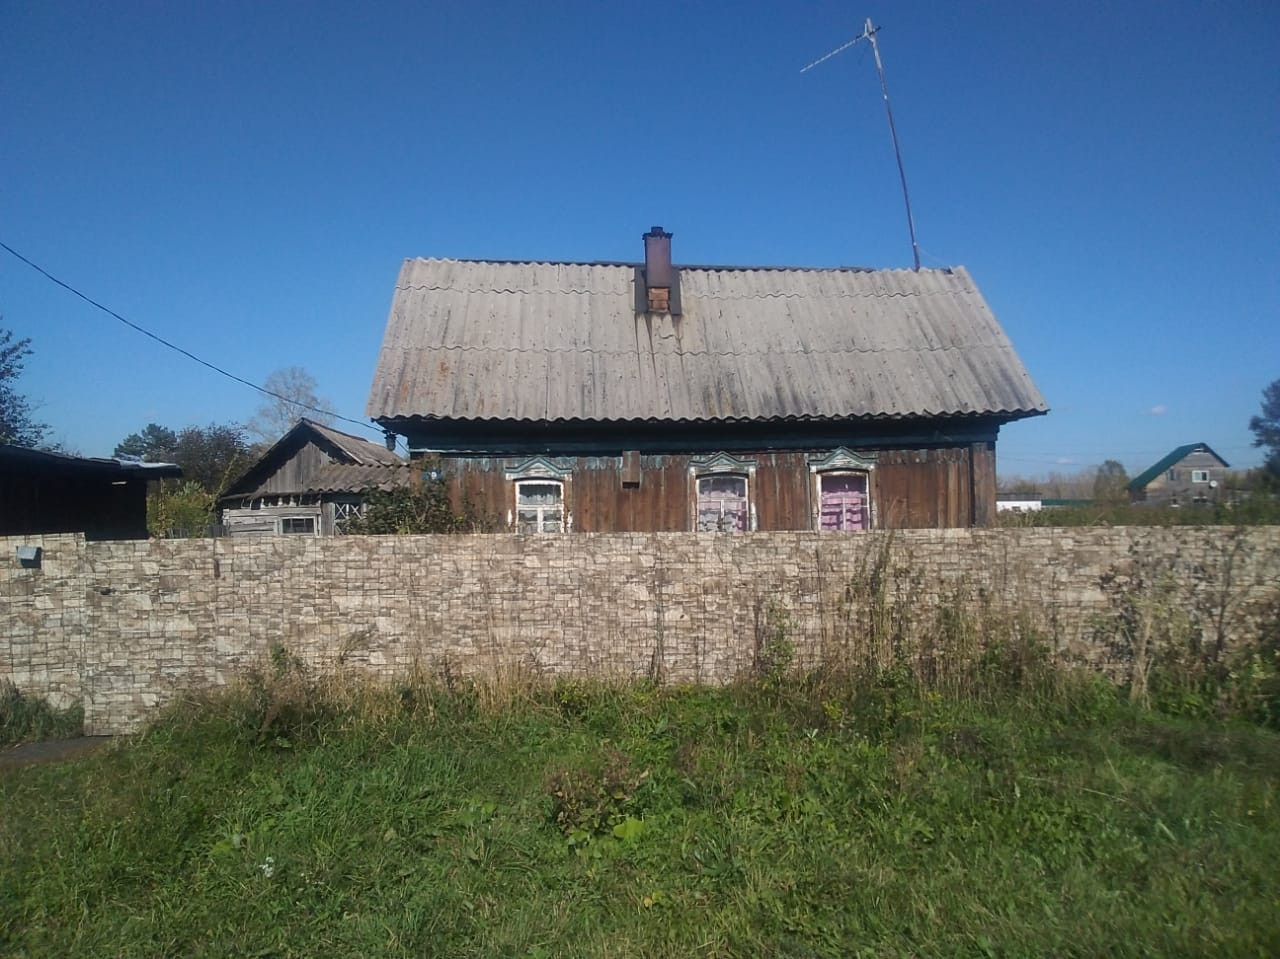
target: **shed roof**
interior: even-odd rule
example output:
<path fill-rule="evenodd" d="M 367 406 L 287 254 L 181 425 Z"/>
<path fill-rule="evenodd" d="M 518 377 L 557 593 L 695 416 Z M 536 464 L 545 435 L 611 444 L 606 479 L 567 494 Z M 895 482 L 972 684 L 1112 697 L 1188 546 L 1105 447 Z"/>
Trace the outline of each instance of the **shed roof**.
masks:
<path fill-rule="evenodd" d="M 182 476 L 182 468 L 174 464 L 145 462 L 126 459 L 78 457 L 56 452 L 33 449 L 0 443 L 0 468 L 8 472 L 74 477 L 112 482 L 124 479 L 144 479 L 149 480 Z"/>
<path fill-rule="evenodd" d="M 409 259 L 401 269 L 368 402 L 367 415 L 389 423 L 414 418 L 469 421 L 584 422 L 642 421 L 713 422 L 969 416 L 1016 418 L 1046 412 L 1048 407 L 965 269 L 904 270 L 678 267 L 681 315 L 636 312 L 637 265 Z"/>
<path fill-rule="evenodd" d="M 1154 479 L 1189 455 L 1196 452 L 1206 452 L 1213 456 L 1220 462 L 1224 468 L 1229 468 L 1229 464 L 1206 444 L 1201 442 L 1183 445 L 1176 448 L 1146 470 L 1133 478 L 1127 485 L 1128 490 L 1140 490 L 1144 488 Z"/>

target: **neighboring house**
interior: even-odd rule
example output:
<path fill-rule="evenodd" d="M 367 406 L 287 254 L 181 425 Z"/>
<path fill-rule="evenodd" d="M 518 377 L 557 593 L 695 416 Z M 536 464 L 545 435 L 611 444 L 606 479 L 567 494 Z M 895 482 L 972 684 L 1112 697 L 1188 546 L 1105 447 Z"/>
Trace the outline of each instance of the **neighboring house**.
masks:
<path fill-rule="evenodd" d="M 304 418 L 260 457 L 219 499 L 226 535 L 262 535 L 279 534 L 332 535 L 339 531 L 341 521 L 363 510 L 364 494 L 370 490 L 390 490 L 410 483 L 410 465 L 382 446 L 319 424 Z"/>
<path fill-rule="evenodd" d="M 523 531 L 858 530 L 876 527 L 961 527 L 995 522 L 995 438 L 1002 423 L 1047 412 L 1046 405 L 976 287 L 963 269 L 895 270 L 672 266 L 669 234 L 657 227 L 644 236 L 644 264 L 406 260 L 400 273 L 366 411 L 385 429 L 406 436 L 412 457 L 436 456 L 455 496 Z"/>
<path fill-rule="evenodd" d="M 1230 466 L 1205 443 L 1194 443 L 1178 447 L 1129 482 L 1127 487 L 1131 503 L 1167 506 L 1203 505 L 1218 502 Z"/>
<path fill-rule="evenodd" d="M 88 540 L 147 539 L 146 508 L 147 483 L 154 480 L 181 476 L 181 468 L 172 464 L 148 463 L 123 460 L 86 458 L 0 444 L 0 535 L 81 532 Z"/>

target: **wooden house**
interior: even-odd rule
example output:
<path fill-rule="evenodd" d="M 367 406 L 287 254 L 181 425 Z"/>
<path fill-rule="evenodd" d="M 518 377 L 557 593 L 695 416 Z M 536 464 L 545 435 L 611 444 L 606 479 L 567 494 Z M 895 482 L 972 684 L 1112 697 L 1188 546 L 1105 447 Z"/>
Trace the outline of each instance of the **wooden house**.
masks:
<path fill-rule="evenodd" d="M 1209 505 L 1220 501 L 1230 465 L 1204 443 L 1193 443 L 1178 447 L 1129 482 L 1127 487 L 1130 502 L 1156 506 L 1176 506 Z"/>
<path fill-rule="evenodd" d="M 632 264 L 406 260 L 399 277 L 366 411 L 381 427 L 406 437 L 412 457 L 437 457 L 455 495 L 524 531 L 858 530 L 876 527 L 965 527 L 995 522 L 995 442 L 1002 423 L 1047 412 L 1048 408 L 972 280 L 963 269 L 898 270 L 675 266 L 671 259 L 671 235 L 658 227 L 644 235 L 645 261 Z"/>
<path fill-rule="evenodd" d="M 87 458 L 0 444 L 0 535 L 81 532 L 87 540 L 147 539 L 146 500 L 148 482 L 181 475 L 181 468 L 172 464 L 135 462 L 126 460 Z"/>
<path fill-rule="evenodd" d="M 226 535 L 266 535 L 277 534 L 332 535 L 340 531 L 340 522 L 362 510 L 365 494 L 371 490 L 389 490 L 410 483 L 411 467 L 393 452 L 376 443 L 347 434 L 304 418 L 260 457 L 219 499 Z"/>

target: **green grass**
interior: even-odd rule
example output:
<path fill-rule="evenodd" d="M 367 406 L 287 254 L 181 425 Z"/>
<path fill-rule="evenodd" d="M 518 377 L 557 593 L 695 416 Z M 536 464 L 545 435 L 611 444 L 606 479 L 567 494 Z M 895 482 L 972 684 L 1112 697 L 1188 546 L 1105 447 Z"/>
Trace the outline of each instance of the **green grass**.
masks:
<path fill-rule="evenodd" d="M 63 709 L 56 709 L 43 700 L 22 694 L 11 682 L 0 680 L 0 746 L 32 741 L 69 738 L 80 736 L 83 730 L 83 709 L 79 704 Z"/>
<path fill-rule="evenodd" d="M 1260 729 L 1138 713 L 1108 686 L 1056 672 L 945 698 L 892 671 L 878 680 L 771 681 L 716 689 L 522 683 L 503 692 L 457 684 L 353 691 L 302 682 L 261 683 L 168 713 L 149 732 L 80 762 L 15 770 L 0 776 L 0 952 L 7 956 L 935 956 L 1280 955 L 1280 736 Z"/>
<path fill-rule="evenodd" d="M 1038 511 L 1017 513 L 1005 511 L 997 513 L 997 525 L 1004 527 L 1071 527 L 1120 526 L 1164 527 L 1181 526 L 1263 526 L 1280 524 L 1280 496 L 1258 491 L 1247 499 L 1232 505 L 1190 505 L 1179 507 L 1133 504 L 1098 504 L 1047 508 Z"/>

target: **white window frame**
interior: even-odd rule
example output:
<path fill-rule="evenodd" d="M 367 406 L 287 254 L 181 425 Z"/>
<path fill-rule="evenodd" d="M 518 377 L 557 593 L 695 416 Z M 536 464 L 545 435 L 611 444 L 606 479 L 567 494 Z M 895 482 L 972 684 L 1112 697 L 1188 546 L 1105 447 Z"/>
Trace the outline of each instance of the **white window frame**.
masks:
<path fill-rule="evenodd" d="M 1210 482 L 1210 474 L 1209 470 L 1191 469 L 1191 483 L 1196 484 L 1206 483 Z"/>
<path fill-rule="evenodd" d="M 754 460 L 738 458 L 723 451 L 709 456 L 692 458 L 689 471 L 692 483 L 690 529 L 695 532 L 726 532 L 735 533 L 756 531 L 758 527 L 755 503 L 752 498 L 753 482 L 756 468 Z M 700 485 L 702 480 L 730 478 L 743 481 L 745 512 L 745 529 L 730 529 L 706 530 L 700 529 L 699 520 L 701 496 Z"/>
<path fill-rule="evenodd" d="M 566 532 L 569 528 L 569 518 L 566 506 L 566 483 L 562 480 L 546 477 L 531 477 L 514 481 L 515 501 L 513 528 L 518 532 L 529 534 L 541 534 Z M 521 500 L 522 489 L 533 486 L 554 487 L 558 492 L 557 505 L 551 506 L 530 504 L 522 505 Z M 534 529 L 525 529 L 521 522 L 521 512 L 535 511 Z M 545 530 L 546 517 L 552 510 L 557 514 L 557 528 L 553 530 Z"/>
<path fill-rule="evenodd" d="M 810 472 L 814 475 L 812 519 L 813 529 L 821 531 L 821 509 L 822 477 L 829 475 L 859 475 L 865 477 L 866 517 L 866 530 L 876 529 L 878 525 L 877 505 L 874 493 L 874 473 L 877 463 L 876 452 L 862 453 L 842 446 L 823 454 L 814 454 L 809 457 Z M 849 530 L 840 530 L 835 532 L 862 532 Z"/>
<path fill-rule="evenodd" d="M 844 533 L 849 532 L 863 532 L 874 528 L 871 489 L 871 475 L 869 470 L 839 469 L 827 469 L 814 472 L 814 493 L 815 497 L 814 528 L 819 531 Z M 822 524 L 823 480 L 845 477 L 854 477 L 861 480 L 862 486 L 864 526 L 856 529 L 841 527 L 834 530 L 824 530 Z M 1014 507 L 1014 511 L 1021 511 L 1021 507 Z"/>
<path fill-rule="evenodd" d="M 750 495 L 751 485 L 749 476 L 745 474 L 724 472 L 706 472 L 695 475 L 695 509 L 694 526 L 696 532 L 739 532 L 755 530 L 754 511 Z M 701 489 L 702 483 L 715 480 L 731 480 L 740 481 L 742 485 L 743 523 L 744 529 L 739 527 L 736 521 L 730 526 L 724 525 L 725 515 L 724 507 L 726 499 L 708 494 L 705 500 L 719 502 L 719 522 L 716 529 L 704 529 L 701 525 L 704 497 Z"/>
<path fill-rule="evenodd" d="M 508 465 L 505 471 L 506 479 L 512 482 L 512 505 L 507 514 L 507 525 L 510 530 L 520 531 L 519 515 L 521 510 L 520 491 L 522 486 L 530 484 L 551 484 L 560 487 L 560 532 L 573 532 L 573 516 L 570 506 L 570 479 L 572 475 L 572 467 L 569 462 L 541 456 L 534 456 L 519 462 Z M 538 510 L 536 534 L 545 534 L 542 529 L 543 521 L 542 511 L 549 507 L 525 507 Z"/>

